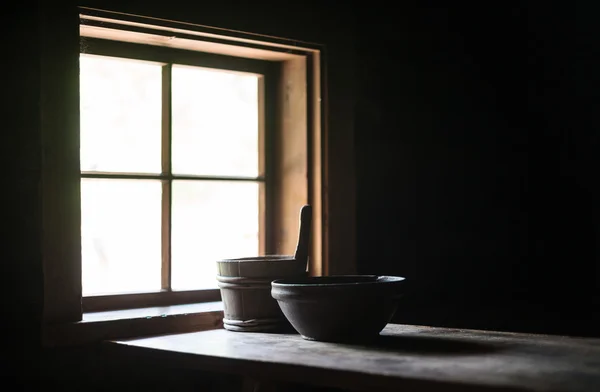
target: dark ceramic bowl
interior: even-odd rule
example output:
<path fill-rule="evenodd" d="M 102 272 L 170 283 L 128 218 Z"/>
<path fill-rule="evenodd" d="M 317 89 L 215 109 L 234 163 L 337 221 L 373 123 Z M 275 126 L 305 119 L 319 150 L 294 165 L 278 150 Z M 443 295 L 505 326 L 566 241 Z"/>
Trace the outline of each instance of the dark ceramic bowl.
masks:
<path fill-rule="evenodd" d="M 367 275 L 341 275 L 339 276 L 295 278 L 278 279 L 272 282 L 271 295 L 278 303 L 284 315 L 296 330 L 307 340 L 338 342 L 363 341 L 375 338 L 388 323 L 395 313 L 405 280 L 403 277 Z"/>

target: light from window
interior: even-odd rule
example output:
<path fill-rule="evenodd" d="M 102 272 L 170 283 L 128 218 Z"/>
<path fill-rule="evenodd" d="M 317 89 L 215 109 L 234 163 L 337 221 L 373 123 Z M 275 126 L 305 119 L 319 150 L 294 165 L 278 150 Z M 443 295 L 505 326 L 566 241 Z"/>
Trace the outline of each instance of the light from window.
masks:
<path fill-rule="evenodd" d="M 161 208 L 165 190 L 162 184 L 171 181 L 171 205 L 171 289 L 188 290 L 216 288 L 216 260 L 221 258 L 253 256 L 259 253 L 259 193 L 260 189 L 259 172 L 259 90 L 260 76 L 205 68 L 173 65 L 171 71 L 171 173 L 164 172 L 161 138 L 165 131 L 163 122 L 162 81 L 163 64 L 83 54 L 80 58 L 81 145 L 82 283 L 84 296 L 161 290 L 162 247 L 161 233 L 166 225 Z"/>
<path fill-rule="evenodd" d="M 216 260 L 227 257 L 236 257 L 258 254 L 258 219 L 259 215 L 258 184 L 249 182 L 193 181 L 177 180 L 173 182 L 172 253 L 172 287 L 176 290 L 207 288 L 216 287 Z"/>
<path fill-rule="evenodd" d="M 80 55 L 80 96 L 81 116 L 80 137 L 81 149 L 81 171 L 145 173 L 153 173 L 157 174 L 161 172 L 161 64 L 90 55 Z"/>
<path fill-rule="evenodd" d="M 106 293 L 157 291 L 161 289 L 161 181 L 142 180 L 82 178 L 81 187 L 82 237 L 82 282 L 84 295 Z"/>
<path fill-rule="evenodd" d="M 172 168 L 174 174 L 185 174 L 258 177 L 258 172 L 258 79 L 257 75 L 209 70 L 204 68 L 173 65 L 172 72 Z"/>

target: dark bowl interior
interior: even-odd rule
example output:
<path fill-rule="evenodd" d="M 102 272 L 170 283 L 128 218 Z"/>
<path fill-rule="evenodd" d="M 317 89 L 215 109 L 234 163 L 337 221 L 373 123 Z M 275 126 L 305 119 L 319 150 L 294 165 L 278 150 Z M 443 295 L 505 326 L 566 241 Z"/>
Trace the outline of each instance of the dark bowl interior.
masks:
<path fill-rule="evenodd" d="M 294 328 L 306 339 L 333 342 L 362 341 L 376 337 L 394 315 L 402 292 L 404 278 L 391 276 L 361 275 L 347 275 L 345 276 L 312 277 L 280 279 L 272 282 L 271 295 L 277 300 L 282 311 Z"/>

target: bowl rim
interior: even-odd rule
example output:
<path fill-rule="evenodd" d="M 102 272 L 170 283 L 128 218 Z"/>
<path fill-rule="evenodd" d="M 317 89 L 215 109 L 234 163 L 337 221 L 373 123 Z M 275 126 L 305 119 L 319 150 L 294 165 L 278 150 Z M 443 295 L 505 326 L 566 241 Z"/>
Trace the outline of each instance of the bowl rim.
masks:
<path fill-rule="evenodd" d="M 271 282 L 272 288 L 288 288 L 319 287 L 345 287 L 366 286 L 370 286 L 386 284 L 397 284 L 406 280 L 405 277 L 385 275 L 362 275 L 355 274 L 351 275 L 335 275 L 311 277 L 293 277 L 277 279 Z M 318 283 L 319 280 L 323 280 L 329 278 L 338 278 L 336 277 L 349 278 L 359 278 L 372 277 L 376 280 L 368 281 L 347 282 L 333 283 Z"/>

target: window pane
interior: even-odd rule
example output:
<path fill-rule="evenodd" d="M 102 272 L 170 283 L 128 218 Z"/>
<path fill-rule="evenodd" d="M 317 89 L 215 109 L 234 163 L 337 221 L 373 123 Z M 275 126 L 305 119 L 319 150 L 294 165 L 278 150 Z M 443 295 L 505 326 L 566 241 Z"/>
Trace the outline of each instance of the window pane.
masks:
<path fill-rule="evenodd" d="M 82 282 L 84 295 L 107 293 L 138 292 L 160 290 L 161 286 L 161 195 L 162 190 L 160 181 L 139 180 L 82 179 L 81 186 L 82 240 Z"/>
<path fill-rule="evenodd" d="M 259 121 L 259 109 L 258 92 L 259 76 L 252 74 L 237 73 L 185 66 L 173 66 L 172 71 L 172 171 L 177 174 L 244 176 L 256 177 L 259 173 Z"/>
<path fill-rule="evenodd" d="M 161 91 L 162 69 L 160 64 L 132 60 L 81 54 L 80 59 L 81 151 L 81 171 L 157 173 L 161 172 Z"/>
<path fill-rule="evenodd" d="M 192 181 L 174 181 L 172 199 L 172 286 L 175 290 L 216 288 L 216 261 L 223 258 L 255 256 L 259 253 L 259 184 L 252 182 Z"/>

